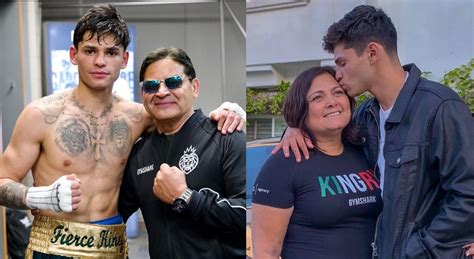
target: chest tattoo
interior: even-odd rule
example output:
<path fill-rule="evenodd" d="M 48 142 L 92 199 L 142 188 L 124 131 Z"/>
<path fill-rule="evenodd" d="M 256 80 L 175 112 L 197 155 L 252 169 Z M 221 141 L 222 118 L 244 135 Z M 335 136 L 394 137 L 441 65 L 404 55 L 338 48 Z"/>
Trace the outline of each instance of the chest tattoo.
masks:
<path fill-rule="evenodd" d="M 57 128 L 55 142 L 60 149 L 67 154 L 72 157 L 76 157 L 77 156 L 89 148 L 90 144 L 90 130 L 87 123 L 83 120 L 78 118 L 71 118 L 60 121 Z"/>
<path fill-rule="evenodd" d="M 101 137 L 101 133 L 102 132 L 98 131 L 95 137 L 95 139 L 93 135 L 92 140 L 92 145 L 95 145 L 95 154 L 94 156 L 95 160 L 99 160 L 101 156 L 100 153 L 100 146 L 101 144 L 105 145 L 106 144 L 105 139 L 102 139 Z"/>
<path fill-rule="evenodd" d="M 128 125 L 124 119 L 116 119 L 109 123 L 108 128 L 108 142 L 110 143 L 109 148 L 110 153 L 116 156 L 121 156 L 125 155 L 128 151 L 130 146 L 131 138 L 131 131 Z"/>
<path fill-rule="evenodd" d="M 132 140 L 130 127 L 124 118 L 116 118 L 111 121 L 106 120 L 105 122 L 99 123 L 87 119 L 77 118 L 79 116 L 70 115 L 71 117 L 66 119 L 62 119 L 59 123 L 56 131 L 55 142 L 60 149 L 71 157 L 76 157 L 88 151 L 89 151 L 96 161 L 100 160 L 103 156 L 105 149 L 110 154 L 116 157 L 123 157 L 130 149 Z"/>
<path fill-rule="evenodd" d="M 133 122 L 139 122 L 142 118 L 141 108 L 127 110 L 124 112 L 116 111 L 112 114 L 114 104 L 120 100 L 113 98 L 109 105 L 101 113 L 96 116 L 77 100 L 73 92 L 70 97 L 70 101 L 65 105 L 65 96 L 61 96 L 53 98 L 47 98 L 43 101 L 46 106 L 40 109 L 45 116 L 45 121 L 49 124 L 57 123 L 54 140 L 59 149 L 71 157 L 85 156 L 96 161 L 107 159 L 107 155 L 111 155 L 122 159 L 130 150 L 132 143 L 131 128 L 126 119 L 128 118 Z"/>

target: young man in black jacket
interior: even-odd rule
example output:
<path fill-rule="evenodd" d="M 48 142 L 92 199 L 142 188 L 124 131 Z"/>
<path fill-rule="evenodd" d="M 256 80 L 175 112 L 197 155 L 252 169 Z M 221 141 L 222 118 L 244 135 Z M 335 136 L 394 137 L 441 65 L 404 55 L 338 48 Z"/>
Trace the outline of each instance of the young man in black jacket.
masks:
<path fill-rule="evenodd" d="M 362 104 L 357 110 L 354 116 L 354 123 L 358 128 L 365 154 L 373 167 L 379 168 L 380 182 L 383 192 L 384 208 L 378 221 L 373 253 L 383 258 L 464 258 L 463 244 L 474 242 L 474 123 L 467 107 L 455 92 L 449 88 L 438 83 L 421 78 L 421 71 L 413 64 L 402 66 L 397 55 L 397 38 L 396 30 L 390 19 L 382 10 L 369 6 L 358 6 L 329 28 L 324 38 L 324 47 L 327 52 L 333 53 L 336 65 L 336 78 L 350 96 L 356 96 L 369 90 L 375 97 Z M 289 144 L 293 147 L 299 146 L 307 153 L 306 145 L 296 144 L 306 142 L 297 129 L 289 129 L 288 135 L 297 136 L 289 140 L 284 140 L 282 144 L 287 154 Z"/>
<path fill-rule="evenodd" d="M 198 95 L 200 84 L 190 59 L 182 49 L 172 48 L 164 48 L 150 53 L 143 62 L 140 73 L 140 78 L 145 108 L 154 118 L 157 129 L 144 137 L 135 144 L 125 170 L 119 198 L 119 210 L 126 220 L 138 207 L 142 210 L 149 238 L 149 250 L 151 258 L 243 258 L 245 254 L 245 183 L 245 135 L 239 131 L 225 136 L 217 130 L 216 124 L 204 116 L 201 111 L 193 109 L 193 104 Z"/>

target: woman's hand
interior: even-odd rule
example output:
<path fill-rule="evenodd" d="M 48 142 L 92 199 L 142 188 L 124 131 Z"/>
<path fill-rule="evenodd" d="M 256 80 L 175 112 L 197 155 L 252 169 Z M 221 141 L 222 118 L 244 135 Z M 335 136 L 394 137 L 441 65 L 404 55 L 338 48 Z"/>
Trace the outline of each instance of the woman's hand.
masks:
<path fill-rule="evenodd" d="M 465 254 L 468 258 L 470 255 L 472 259 L 474 259 L 474 243 L 470 243 L 472 244 L 465 245 L 463 248 L 465 249 Z"/>

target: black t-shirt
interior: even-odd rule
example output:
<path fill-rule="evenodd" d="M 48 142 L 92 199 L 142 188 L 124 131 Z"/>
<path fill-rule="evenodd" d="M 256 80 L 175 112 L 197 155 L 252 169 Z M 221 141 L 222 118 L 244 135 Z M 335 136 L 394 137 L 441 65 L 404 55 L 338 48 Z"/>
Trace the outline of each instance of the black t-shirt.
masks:
<path fill-rule="evenodd" d="M 270 157 L 263 166 L 255 182 L 253 190 L 253 203 L 280 208 L 294 208 L 283 244 L 282 253 L 282 258 L 371 258 L 371 245 L 374 237 L 376 219 L 382 208 L 382 203 L 378 181 L 374 176 L 362 151 L 355 146 L 345 145 L 344 153 L 337 156 L 329 156 L 319 151 L 312 151 L 309 160 L 297 164 L 294 158 L 285 159 L 282 152 Z"/>

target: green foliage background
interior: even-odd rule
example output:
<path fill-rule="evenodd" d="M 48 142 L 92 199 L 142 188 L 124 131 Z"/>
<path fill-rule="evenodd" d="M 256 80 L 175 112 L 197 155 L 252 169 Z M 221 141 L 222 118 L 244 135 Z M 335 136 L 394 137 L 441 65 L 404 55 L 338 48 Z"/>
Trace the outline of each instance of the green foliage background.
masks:
<path fill-rule="evenodd" d="M 281 115 L 283 104 L 284 98 L 290 86 L 290 82 L 281 81 L 275 88 L 274 90 L 260 89 L 255 89 L 247 88 L 246 96 L 247 100 L 246 110 L 248 114 L 264 114 Z"/>
<path fill-rule="evenodd" d="M 442 84 L 449 86 L 455 90 L 468 106 L 471 113 L 474 113 L 474 80 L 473 76 L 474 66 L 474 58 L 471 58 L 469 63 L 453 69 L 445 74 L 441 81 Z"/>

